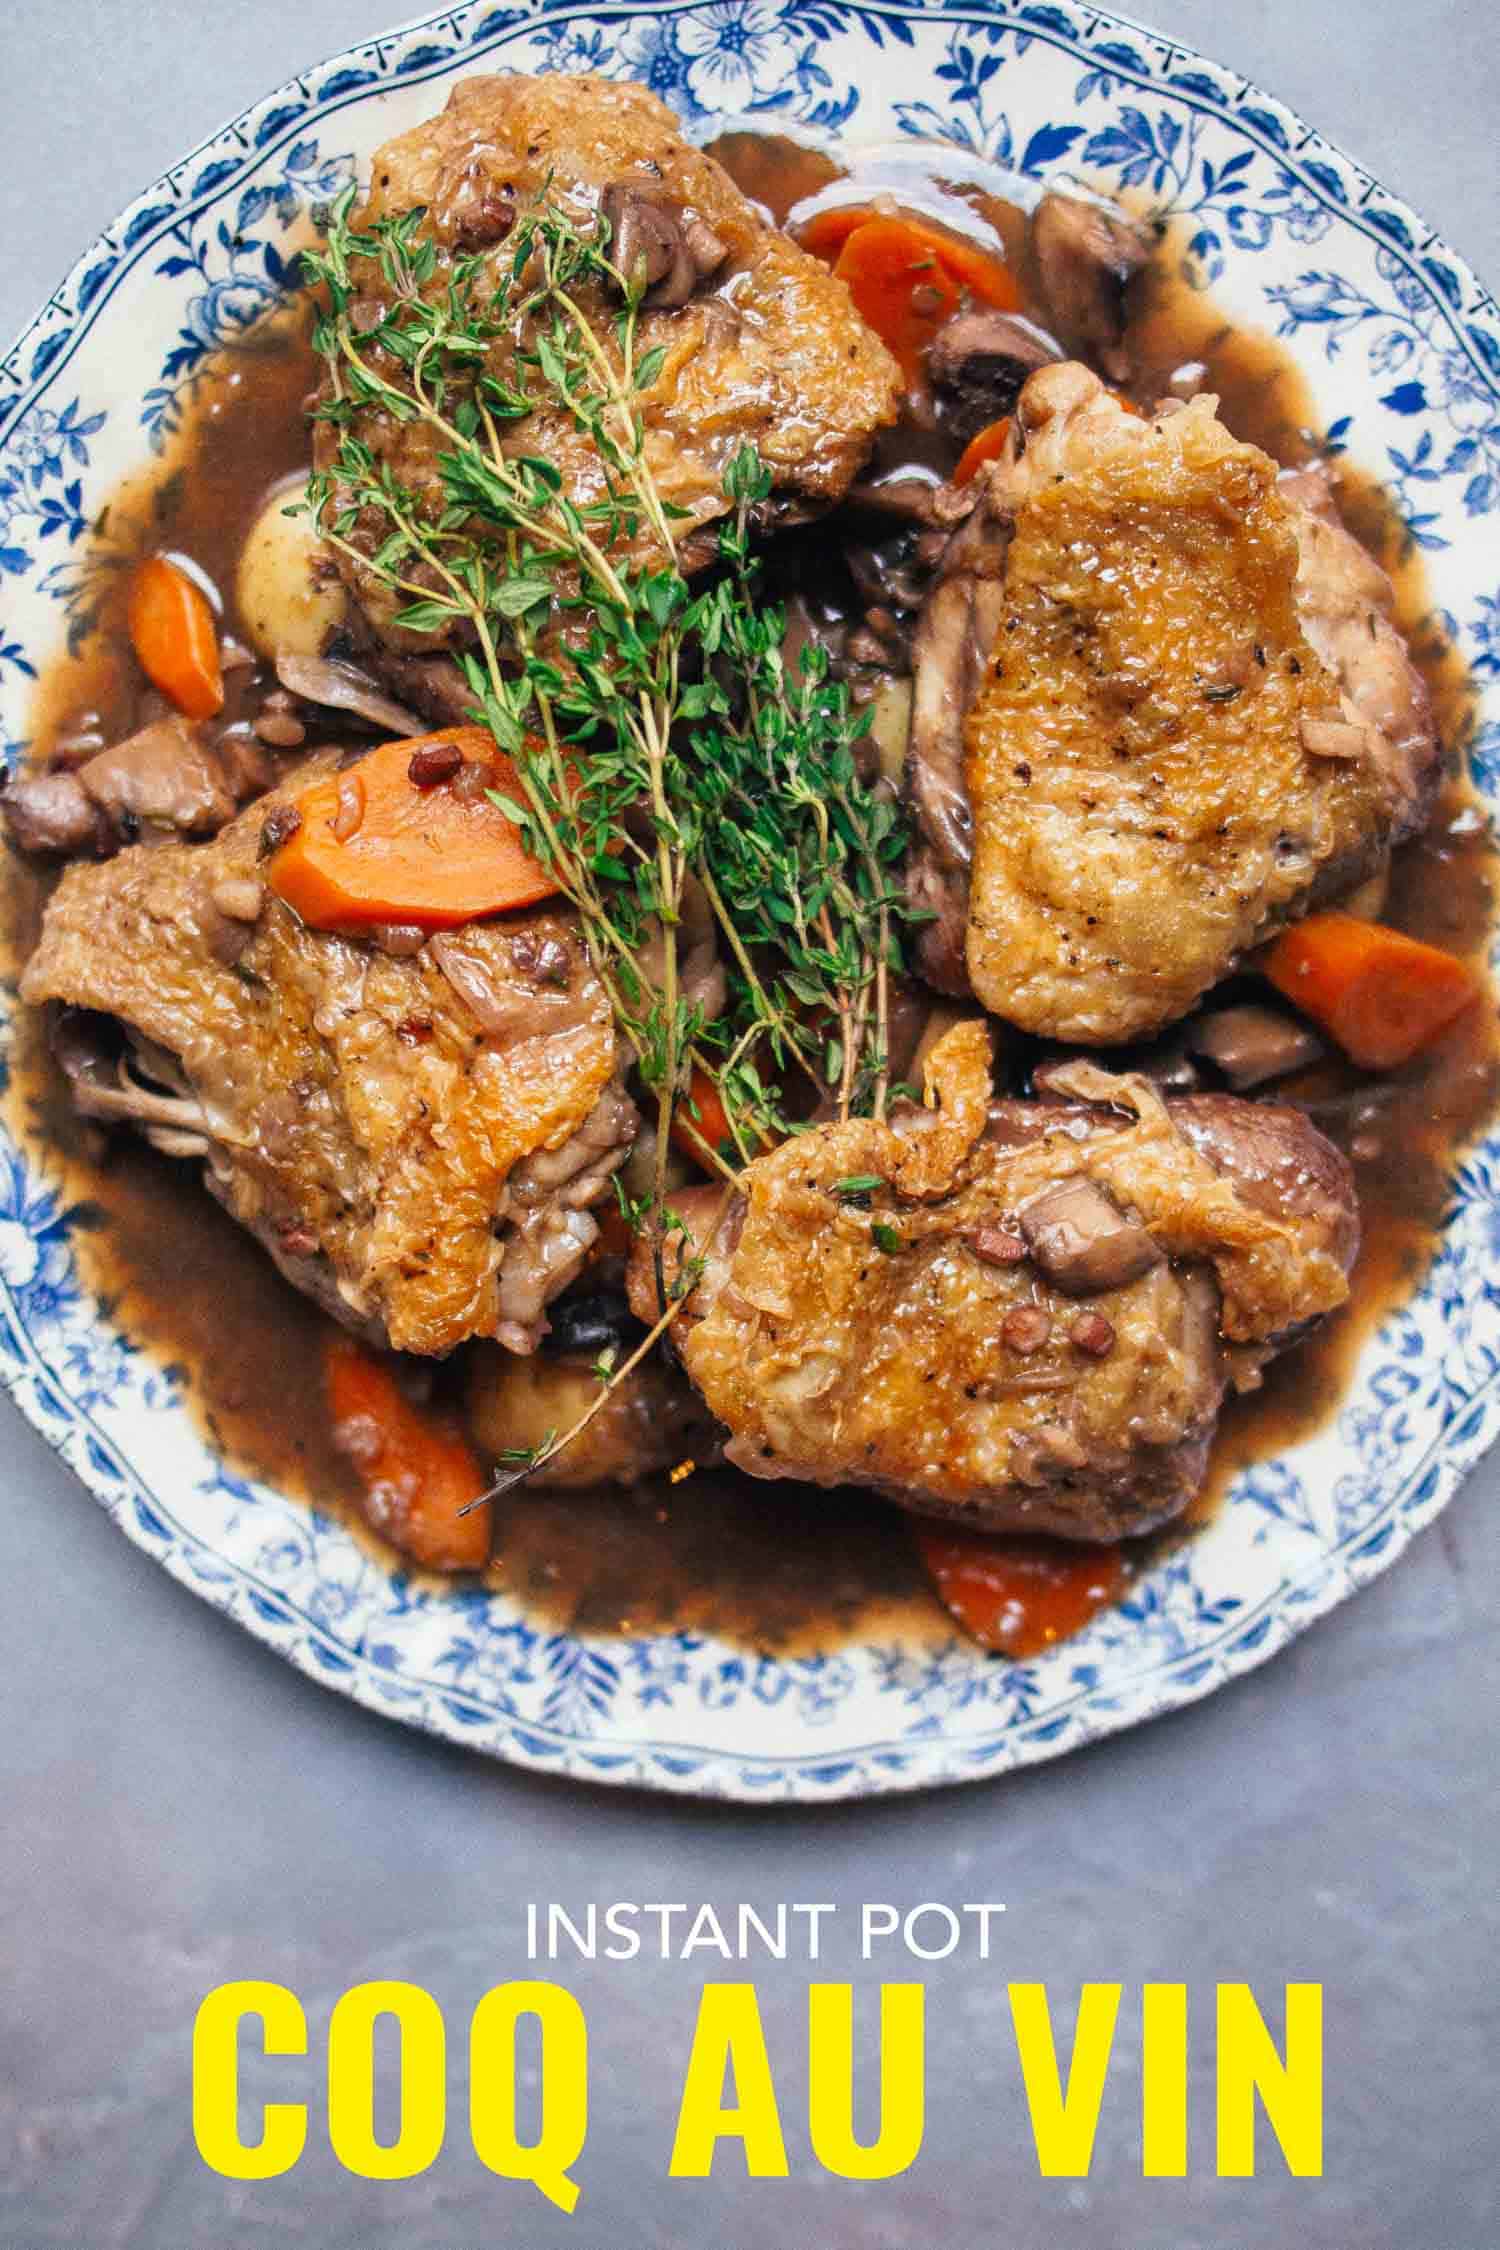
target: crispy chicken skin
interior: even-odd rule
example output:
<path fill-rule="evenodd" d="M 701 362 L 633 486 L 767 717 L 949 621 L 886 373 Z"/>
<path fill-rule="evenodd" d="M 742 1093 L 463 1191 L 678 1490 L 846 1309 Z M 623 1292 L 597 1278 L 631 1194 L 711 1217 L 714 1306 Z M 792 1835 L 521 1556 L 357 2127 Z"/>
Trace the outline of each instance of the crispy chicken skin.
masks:
<path fill-rule="evenodd" d="M 410 1352 L 444 1353 L 472 1335 L 495 1335 L 522 1352 L 535 1345 L 546 1300 L 575 1276 L 598 1234 L 588 1210 L 629 1148 L 638 1118 L 616 1083 L 617 1053 L 608 1003 L 569 918 L 535 913 L 466 928 L 398 959 L 367 944 L 307 929 L 259 881 L 258 850 L 265 820 L 285 798 L 277 791 L 205 844 L 136 845 L 106 864 L 76 864 L 64 872 L 22 982 L 23 997 L 114 1017 L 130 1039 L 135 1076 L 124 1082 L 77 1058 L 70 1076 L 86 1113 L 133 1118 L 174 1154 L 204 1157 L 208 1186 L 261 1238 L 286 1276 L 367 1337 Z M 298 788 L 324 765 L 314 759 L 293 778 Z"/>
<path fill-rule="evenodd" d="M 868 1120 L 820 1126 L 754 1162 L 737 1203 L 711 1236 L 717 1189 L 686 1211 L 706 1265 L 676 1330 L 683 1365 L 729 1435 L 728 1458 L 755 1475 L 868 1486 L 911 1509 L 995 1531 L 1031 1530 L 1096 1541 L 1142 1532 L 1180 1512 L 1198 1488 L 1225 1387 L 1252 1385 L 1272 1351 L 1344 1302 L 1358 1234 L 1351 1176 L 1342 1156 L 1296 1111 L 1219 1097 L 1165 1104 L 1146 1082 L 1076 1065 L 1070 1102 L 989 1104 L 989 1033 L 972 1020 L 948 1032 L 927 1061 L 927 1103 L 887 1127 Z M 631 1275 L 633 1309 L 644 1319 L 656 1313 L 652 1259 L 639 1253 Z M 839 1181 L 873 1175 L 885 1183 L 866 1204 L 840 1193 Z"/>
<path fill-rule="evenodd" d="M 516 209 L 547 187 L 576 220 L 589 226 L 612 190 L 630 193 L 652 227 L 650 244 L 686 243 L 684 273 L 668 272 L 649 294 L 639 325 L 639 353 L 665 349 L 666 364 L 643 398 L 647 461 L 665 501 L 687 512 L 679 529 L 685 560 L 709 560 L 715 549 L 702 530 L 724 512 L 723 474 L 738 447 L 754 442 L 775 481 L 767 522 L 796 520 L 840 498 L 863 461 L 878 428 L 894 420 L 902 383 L 895 361 L 856 313 L 845 285 L 761 216 L 717 163 L 684 140 L 669 109 L 643 87 L 590 77 L 514 75 L 463 79 L 440 113 L 377 151 L 362 221 L 426 207 L 426 227 L 451 254 L 479 254 L 508 265 L 506 237 Z M 600 497 L 603 471 L 592 445 L 561 410 L 543 409 L 511 427 L 506 447 L 552 461 L 579 503 Z M 441 508 L 430 432 L 368 410 L 353 430 L 406 483 Z M 377 629 L 397 647 L 414 644 L 391 624 L 391 598 L 362 568 L 352 568 L 353 592 Z M 337 438 L 326 424 L 317 426 L 317 465 L 326 467 Z M 366 274 L 364 301 L 372 318 L 379 309 L 382 283 Z M 509 373 L 513 347 L 503 339 L 492 348 L 496 372 Z M 616 249 L 624 239 L 619 196 L 611 202 Z"/>
<path fill-rule="evenodd" d="M 1425 690 L 1390 619 L 1390 582 L 1339 524 L 1324 483 L 1280 478 L 1271 459 L 1227 433 L 1207 395 L 1148 420 L 1126 412 L 1080 364 L 1043 368 L 1022 390 L 1010 445 L 961 531 L 918 638 L 911 790 L 924 836 L 915 876 L 925 904 L 961 895 L 970 816 L 972 857 L 964 962 L 953 961 L 953 931 L 940 920 L 930 971 L 950 990 L 967 979 L 986 1008 L 1036 1034 L 1090 1044 L 1142 1039 L 1180 1016 L 1252 946 L 1289 918 L 1356 885 L 1425 819 L 1437 773 L 1438 751 Z M 991 653 L 970 706 L 942 691 L 952 645 L 981 630 Z"/>

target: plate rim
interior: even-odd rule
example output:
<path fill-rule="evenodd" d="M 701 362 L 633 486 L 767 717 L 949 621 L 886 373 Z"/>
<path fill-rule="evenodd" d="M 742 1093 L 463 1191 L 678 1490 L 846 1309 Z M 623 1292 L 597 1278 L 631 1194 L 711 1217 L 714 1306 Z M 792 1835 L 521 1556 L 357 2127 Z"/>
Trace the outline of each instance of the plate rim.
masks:
<path fill-rule="evenodd" d="M 379 1695 L 373 1665 L 304 1611 L 286 1633 L 245 1610 L 254 1592 L 251 1572 L 234 1560 L 232 1584 L 216 1587 L 193 1574 L 188 1549 L 217 1554 L 203 1534 L 181 1521 L 81 1402 L 69 1396 L 38 1351 L 6 1283 L 0 1283 L 0 1309 L 36 1365 L 0 1363 L 0 1379 L 17 1408 L 131 1539 L 185 1585 L 313 1679 L 380 1714 L 534 1771 L 667 1793 L 765 1803 L 830 1801 L 997 1777 L 1188 1705 L 1264 1663 L 1312 1623 L 1384 1571 L 1448 1501 L 1500 1431 L 1494 1412 L 1500 1368 L 1457 1402 L 1440 1422 L 1421 1458 L 1382 1499 L 1379 1522 L 1364 1528 L 1359 1550 L 1320 1547 L 1300 1576 L 1286 1574 L 1264 1600 L 1250 1645 L 1212 1648 L 1198 1677 L 1122 1709 L 1083 1707 L 1059 1741 L 1031 1739 L 1007 1725 L 963 1739 L 904 1736 L 829 1751 L 778 1753 L 631 1738 L 588 1740 L 549 1725 L 483 1708 L 484 1736 L 436 1715 L 465 1698 L 456 1685 L 421 1676 L 419 1706 L 397 1709 Z M 230 117 L 148 184 L 88 243 L 0 361 L 0 443 L 64 370 L 124 279 L 152 253 L 166 228 L 215 203 L 233 182 L 223 174 L 201 193 L 179 196 L 180 182 L 220 149 L 253 168 L 309 127 L 396 89 L 444 80 L 483 63 L 532 24 L 682 16 L 714 0 L 652 0 L 632 10 L 578 0 L 493 8 L 471 43 L 466 26 L 484 14 L 485 0 L 434 10 L 311 61 Z M 1464 319 L 1496 319 L 1495 300 L 1460 253 L 1358 160 L 1241 72 L 1132 17 L 1068 0 L 1049 6 L 978 0 L 858 0 L 854 16 L 1014 30 L 1080 58 L 1100 31 L 1131 33 L 1176 63 L 1204 65 L 1279 123 L 1292 145 L 1277 149 L 1250 124 L 1237 126 L 1339 216 L 1398 257 L 1402 249 L 1357 210 L 1304 176 L 1308 154 L 1331 157 L 1365 184 L 1365 196 L 1412 229 L 1419 253 L 1438 248 L 1465 285 Z M 313 83 L 325 72 L 439 30 L 462 41 L 424 66 L 315 101 Z M 89 1441 L 114 1456 L 126 1481 L 172 1522 L 173 1542 L 163 1546 L 146 1533 L 92 1457 Z M 1190 91 L 1159 83 L 1154 69 L 1118 74 L 1177 101 L 1213 108 Z M 36 1381 L 47 1384 L 67 1420 L 57 1432 L 30 1403 Z M 312 104 L 258 143 L 252 129 L 297 96 Z M 1174 1659 L 1165 1656 L 1120 1679 L 1125 1690 L 1168 1672 Z M 83 287 L 106 254 L 112 259 L 108 286 L 80 303 Z M 38 353 L 66 318 L 74 327 L 38 368 Z M 158 221 L 130 239 L 131 225 L 165 197 Z M 337 1676 L 318 1655 L 319 1636 L 340 1658 Z M 1322 1578 L 1302 1600 L 1290 1599 L 1302 1578 Z M 278 1588 L 272 1598 L 284 1612 L 297 1609 Z"/>

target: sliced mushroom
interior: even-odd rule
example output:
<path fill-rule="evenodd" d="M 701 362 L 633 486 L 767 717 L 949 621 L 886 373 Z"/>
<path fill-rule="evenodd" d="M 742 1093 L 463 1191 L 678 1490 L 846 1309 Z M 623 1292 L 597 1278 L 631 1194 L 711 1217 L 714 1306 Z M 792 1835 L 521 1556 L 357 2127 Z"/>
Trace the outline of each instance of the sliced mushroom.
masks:
<path fill-rule="evenodd" d="M 306 656 L 284 648 L 276 654 L 276 673 L 282 686 L 306 701 L 351 713 L 376 727 L 400 735 L 420 735 L 423 722 L 408 709 L 385 694 L 368 674 L 348 663 L 324 656 Z"/>
<path fill-rule="evenodd" d="M 21 774 L 11 778 L 0 797 L 0 813 L 15 844 L 25 851 L 70 856 L 86 852 L 105 854 L 113 841 L 107 824 L 74 773 L 58 771 Z"/>
<path fill-rule="evenodd" d="M 846 540 L 843 547 L 844 560 L 855 585 L 867 604 L 902 612 L 915 612 L 921 608 L 930 584 L 931 572 L 914 566 L 913 543 L 908 534 L 874 545 Z"/>
<path fill-rule="evenodd" d="M 474 722 L 477 698 L 457 661 L 447 655 L 410 655 L 377 648 L 368 653 L 368 660 L 377 672 L 381 683 L 405 706 L 439 728 Z"/>
<path fill-rule="evenodd" d="M 961 573 L 942 581 L 924 607 L 913 645 L 915 682 L 907 782 L 909 799 L 922 831 L 948 867 L 968 869 L 972 854 L 972 815 L 964 778 L 963 727 L 999 628 L 1003 589 L 1001 579 Z"/>
<path fill-rule="evenodd" d="M 803 650 L 810 648 L 824 650 L 832 660 L 841 656 L 848 629 L 846 618 L 817 613 L 805 594 L 799 590 L 793 593 L 785 604 L 786 626 L 782 642 L 782 663 L 788 678 L 796 680 L 801 676 Z"/>
<path fill-rule="evenodd" d="M 1144 230 L 1115 208 L 1079 198 L 1050 192 L 1039 204 L 1031 221 L 1031 242 L 1044 295 L 1053 318 L 1072 348 L 1116 382 L 1129 374 L 1129 362 L 1123 347 L 1126 322 L 1126 294 L 1129 283 L 1148 261 L 1151 246 Z"/>
<path fill-rule="evenodd" d="M 937 477 L 904 470 L 880 478 L 856 481 L 846 495 L 846 504 L 903 524 L 924 528 L 935 523 L 934 497 L 940 488 Z"/>
<path fill-rule="evenodd" d="M 718 927 L 705 890 L 695 877 L 688 877 L 681 896 L 676 941 L 678 990 L 683 1001 L 701 1012 L 703 1021 L 712 1021 L 723 1013 L 727 996 L 727 974 L 718 949 Z M 665 966 L 665 942 L 660 923 L 656 923 L 636 956 L 648 986 L 660 988 Z"/>
<path fill-rule="evenodd" d="M 699 281 L 709 278 L 724 262 L 728 254 L 727 246 L 706 221 L 696 215 L 689 215 L 684 228 L 684 238 Z"/>
<path fill-rule="evenodd" d="M 965 947 L 973 821 L 964 770 L 964 726 L 1001 627 L 1004 594 L 1003 573 L 1010 532 L 1009 520 L 990 507 L 988 489 L 976 483 L 974 496 L 943 552 L 937 582 L 924 604 L 912 644 L 913 695 L 904 791 L 920 832 L 908 863 L 907 886 L 911 906 L 924 917 L 915 948 L 922 976 L 936 989 L 959 997 L 969 991 Z"/>
<path fill-rule="evenodd" d="M 147 822 L 197 835 L 216 833 L 235 813 L 238 804 L 221 762 L 194 725 L 176 715 L 150 724 L 117 745 L 99 753 L 79 769 L 77 779 L 88 796 L 120 829 L 128 830 L 132 822 Z"/>
<path fill-rule="evenodd" d="M 513 185 L 497 176 L 483 156 L 477 153 L 449 159 L 440 174 L 433 200 L 435 224 L 443 239 L 463 256 L 491 248 L 511 232 L 519 205 Z"/>
<path fill-rule="evenodd" d="M 1251 1002 L 1208 1013 L 1189 1028 L 1187 1042 L 1193 1052 L 1206 1058 L 1223 1072 L 1234 1092 L 1244 1091 L 1318 1062 L 1326 1050 L 1311 1029 L 1278 1011 Z"/>
<path fill-rule="evenodd" d="M 427 941 L 430 955 L 486 1036 L 502 1045 L 544 1033 L 551 1035 L 587 1018 L 589 1004 L 587 993 L 575 993 L 565 984 L 539 982 L 533 986 L 505 983 L 495 974 L 487 957 L 465 942 L 463 931 L 440 933 Z"/>
<path fill-rule="evenodd" d="M 1085 1295 L 1124 1286 L 1162 1262 L 1164 1254 L 1144 1225 L 1127 1215 L 1093 1182 L 1080 1178 L 1062 1182 L 1037 1197 L 1017 1214 L 1017 1222 L 1035 1263 L 1056 1287 L 1069 1295 Z"/>
<path fill-rule="evenodd" d="M 1175 1030 L 1146 1045 L 1130 1045 L 1117 1051 L 1113 1066 L 1147 1080 L 1165 1094 L 1188 1094 L 1197 1090 L 1203 1081 L 1189 1051 L 1189 1043 L 1180 1030 Z M 1032 1069 L 1030 1084 L 1032 1093 L 1041 1099 L 1074 1100 L 1075 1074 L 1080 1064 L 1087 1064 L 1094 1059 L 1087 1050 L 1075 1049 L 1047 1056 Z"/>
<path fill-rule="evenodd" d="M 958 313 L 940 329 L 927 354 L 928 373 L 938 398 L 943 425 L 955 440 L 965 444 L 989 424 L 1011 413 L 1022 384 L 1037 367 L 1063 359 L 1062 347 L 1047 332 L 1019 315 L 984 309 Z"/>
<path fill-rule="evenodd" d="M 704 221 L 688 215 L 664 193 L 619 181 L 604 188 L 600 203 L 600 218 L 608 228 L 611 263 L 627 282 L 644 284 L 642 303 L 653 310 L 675 310 L 687 302 L 696 287 L 724 264 L 728 248 Z"/>

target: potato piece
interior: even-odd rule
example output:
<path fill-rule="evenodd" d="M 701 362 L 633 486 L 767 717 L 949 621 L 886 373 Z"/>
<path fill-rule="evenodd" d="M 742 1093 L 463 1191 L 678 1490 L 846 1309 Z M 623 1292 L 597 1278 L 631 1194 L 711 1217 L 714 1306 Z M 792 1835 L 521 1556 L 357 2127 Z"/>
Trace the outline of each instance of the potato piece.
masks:
<path fill-rule="evenodd" d="M 299 480 L 278 485 L 264 504 L 242 548 L 236 580 L 236 602 L 241 624 L 257 652 L 269 661 L 286 652 L 312 657 L 320 652 L 329 634 L 345 621 L 345 592 L 307 515 L 289 516 L 285 511 L 305 501 L 306 483 Z"/>
<path fill-rule="evenodd" d="M 875 694 L 869 739 L 874 749 L 881 775 L 899 787 L 905 766 L 912 707 L 912 682 L 905 678 L 891 677 L 880 684 Z"/>
<path fill-rule="evenodd" d="M 711 1421 L 684 1378 L 662 1360 L 652 1358 L 628 1375 L 586 1429 L 529 1481 L 537 1488 L 576 1490 L 609 1483 L 631 1484 L 690 1457 L 701 1464 L 715 1446 Z M 469 1365 L 465 1402 L 470 1429 L 480 1451 L 502 1465 L 506 1452 L 539 1447 L 553 1431 L 566 1431 L 597 1398 L 599 1384 L 586 1360 L 542 1355 L 519 1357 L 488 1343 L 474 1346 Z"/>

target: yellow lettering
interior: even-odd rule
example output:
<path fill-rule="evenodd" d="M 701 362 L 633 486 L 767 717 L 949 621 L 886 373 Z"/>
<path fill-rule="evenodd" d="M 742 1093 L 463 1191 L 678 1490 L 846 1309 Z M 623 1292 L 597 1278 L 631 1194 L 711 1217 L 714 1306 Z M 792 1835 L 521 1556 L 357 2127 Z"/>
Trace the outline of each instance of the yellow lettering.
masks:
<path fill-rule="evenodd" d="M 743 2143 L 748 2177 L 787 2177 L 788 2167 L 775 2092 L 753 1985 L 711 1983 L 704 1987 L 682 2095 L 670 2166 L 673 2178 L 708 2178 L 719 2139 L 738 2138 Z M 726 2076 L 732 2065 L 737 2106 L 724 2107 Z"/>
<path fill-rule="evenodd" d="M 1040 2170 L 1047 2178 L 1083 2178 L 1088 2174 L 1120 1998 L 1120 1986 L 1089 1983 L 1081 1989 L 1067 2088 L 1063 2092 L 1045 1985 L 1013 1984 L 1007 1988 Z"/>
<path fill-rule="evenodd" d="M 580 2004 L 565 1988 L 544 1981 L 510 1983 L 492 1988 L 480 2001 L 472 2018 L 470 2054 L 470 2119 L 473 2144 L 482 2162 L 497 2176 L 530 2182 L 553 2204 L 571 2215 L 581 2193 L 567 2173 L 583 2151 L 587 2134 L 588 2100 L 587 2022 Z M 540 2131 L 536 2143 L 522 2144 L 517 2133 L 515 2044 L 518 2022 L 527 2015 L 537 2018 L 542 2036 Z"/>
<path fill-rule="evenodd" d="M 243 1980 L 219 1986 L 205 1997 L 196 2015 L 193 2037 L 193 2131 L 199 2155 L 213 2171 L 232 2180 L 262 2180 L 283 2175 L 298 2161 L 306 2141 L 306 2107 L 300 2103 L 270 2103 L 263 2107 L 261 2138 L 253 2144 L 241 2141 L 238 2129 L 238 2027 L 245 2015 L 259 2015 L 263 2028 L 263 2051 L 268 2055 L 306 2055 L 306 2019 L 296 1995 L 280 1984 Z"/>
<path fill-rule="evenodd" d="M 813 2152 L 825 2170 L 841 2178 L 867 2180 L 891 2178 L 907 2170 L 921 2149 L 924 2127 L 924 1986 L 913 1984 L 882 1984 L 880 1991 L 880 2098 L 878 2135 L 871 2145 L 860 2144 L 853 2135 L 854 2068 L 853 1995 L 850 1984 L 811 1986 L 809 1994 L 809 2130 Z"/>
<path fill-rule="evenodd" d="M 1143 1989 L 1142 2062 L 1142 2169 L 1144 2177 L 1185 2177 L 1187 2168 L 1187 1994 L 1185 1985 L 1147 1984 Z"/>
<path fill-rule="evenodd" d="M 396 1980 L 358 1984 L 340 1997 L 331 2015 L 328 2036 L 328 2129 L 333 2152 L 346 2171 L 365 2179 L 392 2180 L 414 2177 L 427 2169 L 442 2149 L 445 2126 L 445 2041 L 442 2014 L 430 1994 L 418 1986 Z M 379 2016 L 393 2015 L 400 2030 L 400 2122 L 396 2140 L 387 2146 L 374 2135 L 374 2027 Z"/>
<path fill-rule="evenodd" d="M 1217 1996 L 1217 2167 L 1220 2178 L 1249 2178 L 1255 2173 L 1256 2094 L 1260 2099 L 1293 2177 L 1322 2177 L 1322 1987 L 1302 1982 L 1285 1987 L 1286 2054 L 1284 2063 L 1247 1984 L 1219 1985 Z"/>

